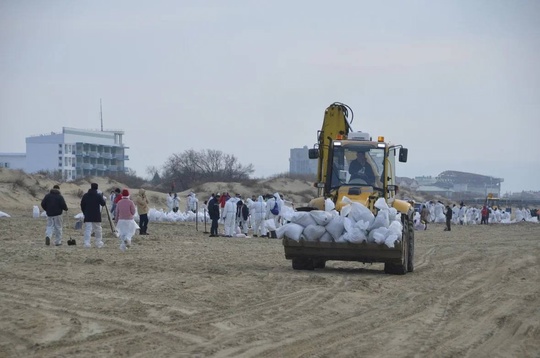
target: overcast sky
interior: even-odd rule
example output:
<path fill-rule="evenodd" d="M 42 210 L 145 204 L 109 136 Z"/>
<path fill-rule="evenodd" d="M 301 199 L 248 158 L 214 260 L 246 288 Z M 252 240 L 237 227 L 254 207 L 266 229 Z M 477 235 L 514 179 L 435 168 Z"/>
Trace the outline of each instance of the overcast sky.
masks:
<path fill-rule="evenodd" d="M 100 129 L 99 102 L 102 98 L 104 128 L 124 130 L 130 159 L 127 165 L 144 177 L 147 166 L 161 167 L 170 155 L 188 150 L 217 149 L 236 156 L 243 165 L 254 164 L 256 178 L 288 171 L 290 148 L 314 145 L 327 106 L 336 101 L 348 104 L 354 111 L 353 129 L 368 132 L 409 148 L 409 162 L 398 167 L 399 176 L 437 175 L 444 170 L 457 170 L 504 178 L 502 192 L 540 189 L 540 1 L 477 0 L 449 1 L 304 1 L 168 0 L 145 1 L 131 0 L 45 1 L 1 0 L 0 11 L 0 152 L 24 152 L 26 136 L 62 131 L 62 127 Z"/>

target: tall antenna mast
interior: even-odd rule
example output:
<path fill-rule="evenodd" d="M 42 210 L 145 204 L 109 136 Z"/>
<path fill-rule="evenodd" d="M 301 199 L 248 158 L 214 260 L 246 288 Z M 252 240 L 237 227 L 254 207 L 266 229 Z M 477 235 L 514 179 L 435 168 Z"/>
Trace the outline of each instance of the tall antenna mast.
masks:
<path fill-rule="evenodd" d="M 100 97 L 100 111 L 101 127 L 101 131 L 103 131 L 103 123 L 102 108 L 102 101 Z"/>

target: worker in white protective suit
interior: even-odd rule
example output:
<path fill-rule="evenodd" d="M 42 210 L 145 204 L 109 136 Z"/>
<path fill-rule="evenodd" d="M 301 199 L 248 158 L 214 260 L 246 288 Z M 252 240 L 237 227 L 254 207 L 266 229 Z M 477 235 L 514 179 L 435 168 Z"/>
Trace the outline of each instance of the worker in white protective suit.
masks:
<path fill-rule="evenodd" d="M 263 236 L 267 236 L 267 231 L 264 225 L 264 221 L 266 213 L 266 204 L 262 196 L 259 196 L 256 202 L 253 202 L 250 209 L 250 215 L 252 219 L 253 229 L 253 237 Z"/>
<path fill-rule="evenodd" d="M 192 192 L 188 195 L 186 207 L 186 212 L 190 211 L 194 213 L 197 211 L 197 206 L 198 200 L 195 193 Z"/>
<path fill-rule="evenodd" d="M 283 205 L 283 202 L 279 194 L 279 193 L 276 192 L 267 200 L 266 205 L 266 214 L 265 212 L 266 219 L 270 219 L 274 220 L 275 226 L 277 228 L 281 225 L 279 224 L 280 218 L 281 209 Z M 272 212 L 275 207 L 276 202 L 277 204 L 277 214 Z"/>
<path fill-rule="evenodd" d="M 167 211 L 168 213 L 173 211 L 173 193 L 171 192 L 170 191 L 167 197 Z"/>
<path fill-rule="evenodd" d="M 224 232 L 226 237 L 231 237 L 235 235 L 236 223 L 236 208 L 237 210 L 236 204 L 238 199 L 231 197 L 226 202 L 222 213 L 222 217 L 224 224 Z"/>

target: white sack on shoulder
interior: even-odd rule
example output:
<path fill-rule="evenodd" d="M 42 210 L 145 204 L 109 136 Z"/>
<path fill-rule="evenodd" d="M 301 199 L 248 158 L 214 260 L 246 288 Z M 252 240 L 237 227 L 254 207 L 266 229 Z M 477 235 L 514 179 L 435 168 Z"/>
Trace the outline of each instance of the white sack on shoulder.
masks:
<path fill-rule="evenodd" d="M 310 212 L 309 212 L 315 221 L 317 225 L 325 226 L 326 225 L 331 221 L 334 216 L 331 212 L 328 212 L 320 210 L 314 210 Z"/>
<path fill-rule="evenodd" d="M 309 241 L 318 241 L 325 233 L 326 232 L 325 227 L 317 225 L 308 225 L 303 231 L 303 236 Z"/>
<path fill-rule="evenodd" d="M 306 227 L 310 225 L 317 225 L 316 221 L 313 218 L 309 212 L 295 212 L 290 221 L 294 223 L 298 224 L 304 227 Z"/>

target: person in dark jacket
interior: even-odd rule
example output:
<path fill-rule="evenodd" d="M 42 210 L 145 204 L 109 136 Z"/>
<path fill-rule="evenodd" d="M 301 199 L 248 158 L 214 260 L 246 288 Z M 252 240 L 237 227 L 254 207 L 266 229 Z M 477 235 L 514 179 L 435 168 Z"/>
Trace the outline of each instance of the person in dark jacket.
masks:
<path fill-rule="evenodd" d="M 351 162 L 349 166 L 349 172 L 351 175 L 350 180 L 359 179 L 364 180 L 368 185 L 373 185 L 375 181 L 375 175 L 371 166 L 367 161 L 365 153 L 361 152 L 357 152 L 357 158 Z"/>
<path fill-rule="evenodd" d="M 62 217 L 63 211 L 68 211 L 67 205 L 63 197 L 60 192 L 60 187 L 55 184 L 48 194 L 47 193 L 41 202 L 41 207 L 46 211 L 47 217 L 47 222 L 45 244 L 50 246 L 50 239 L 53 235 L 55 240 L 54 242 L 56 246 L 62 245 L 62 239 L 63 219 Z"/>
<path fill-rule="evenodd" d="M 91 247 L 90 238 L 92 231 L 95 233 L 95 245 L 99 248 L 103 247 L 101 220 L 101 207 L 106 205 L 102 194 L 98 190 L 98 183 L 91 183 L 91 188 L 83 196 L 80 204 L 84 217 L 85 228 L 84 235 L 84 246 L 88 248 Z"/>
<path fill-rule="evenodd" d="M 237 203 L 237 211 L 236 218 L 238 226 L 241 228 L 243 234 L 248 235 L 249 226 L 248 223 L 249 213 L 249 209 L 247 205 L 241 200 L 240 199 Z"/>
<path fill-rule="evenodd" d="M 212 197 L 208 202 L 208 213 L 211 220 L 211 224 L 210 233 L 209 237 L 218 237 L 218 222 L 220 218 L 220 196 L 219 194 L 217 195 Z"/>
<path fill-rule="evenodd" d="M 445 217 L 446 215 L 446 229 L 445 227 L 444 231 L 451 231 L 451 221 L 453 212 L 451 207 L 448 204 L 446 207 Z"/>

